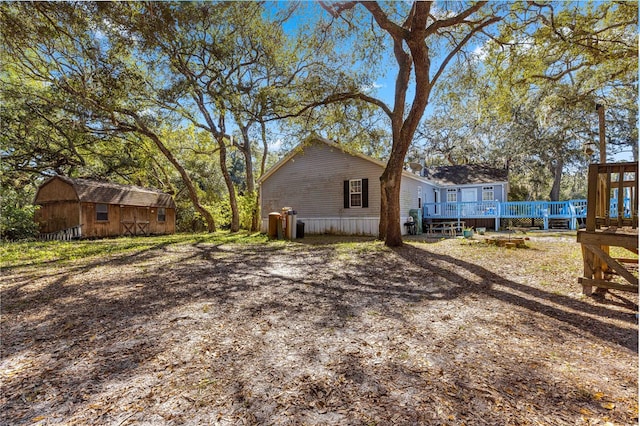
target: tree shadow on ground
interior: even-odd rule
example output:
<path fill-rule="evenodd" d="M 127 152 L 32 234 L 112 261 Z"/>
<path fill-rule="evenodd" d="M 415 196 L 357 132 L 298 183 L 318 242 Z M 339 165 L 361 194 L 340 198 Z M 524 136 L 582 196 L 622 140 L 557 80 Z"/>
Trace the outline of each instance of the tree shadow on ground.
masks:
<path fill-rule="evenodd" d="M 446 255 L 423 251 L 410 245 L 404 245 L 394 251 L 402 258 L 423 269 L 442 276 L 456 285 L 456 297 L 462 294 L 471 292 L 483 294 L 510 304 L 522 307 L 534 312 L 540 313 L 573 326 L 600 339 L 622 346 L 638 353 L 638 332 L 631 328 L 623 328 L 610 324 L 606 324 L 598 318 L 611 318 L 623 321 L 633 325 L 638 324 L 635 316 L 631 313 L 613 309 L 600 305 L 596 306 L 568 296 L 545 291 L 537 287 L 523 284 L 507 279 L 478 265 Z M 456 270 L 469 272 L 481 278 L 481 282 L 472 284 Z"/>
<path fill-rule="evenodd" d="M 552 382 L 548 374 L 507 358 L 494 377 L 481 382 L 474 374 L 495 366 L 483 351 L 494 346 L 472 341 L 473 335 L 461 335 L 467 317 L 457 320 L 451 312 L 441 312 L 452 301 L 458 309 L 473 298 L 503 302 L 504 308 L 517 307 L 546 316 L 554 324 L 568 324 L 567 334 L 579 329 L 597 339 L 637 351 L 637 338 L 630 329 L 604 323 L 604 317 L 630 322 L 625 313 L 547 292 L 509 280 L 469 262 L 407 246 L 398 249 L 350 254 L 344 261 L 336 245 L 223 245 L 200 242 L 179 247 L 162 245 L 137 253 L 62 267 L 51 277 L 40 276 L 3 285 L 3 366 L 13 373 L 2 381 L 5 424 L 25 424 L 42 415 L 68 423 L 215 423 L 221 411 L 228 424 L 243 419 L 254 424 L 295 423 L 326 424 L 407 423 L 469 423 L 478 413 L 497 423 L 510 423 L 519 403 L 516 379 L 533 378 L 544 393 L 535 397 L 551 404 L 556 396 L 565 404 L 586 404 L 569 384 Z M 499 404 L 511 407 L 509 413 L 489 413 L 487 406 Z M 27 288 L 35 282 L 42 282 L 38 288 Z M 532 397 L 523 397 L 536 409 Z M 539 324 L 532 320 L 523 330 Z"/>

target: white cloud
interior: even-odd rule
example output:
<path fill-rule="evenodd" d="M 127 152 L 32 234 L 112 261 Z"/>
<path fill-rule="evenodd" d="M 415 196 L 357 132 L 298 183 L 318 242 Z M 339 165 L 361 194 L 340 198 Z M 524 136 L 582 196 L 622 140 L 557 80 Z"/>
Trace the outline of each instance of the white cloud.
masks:
<path fill-rule="evenodd" d="M 486 43 L 476 46 L 472 53 L 473 57 L 477 58 L 478 60 L 483 61 L 487 58 L 490 48 L 488 45 L 489 42 L 486 42 Z"/>
<path fill-rule="evenodd" d="M 361 91 L 364 93 L 366 93 L 385 87 L 385 85 L 384 84 L 380 84 L 376 82 L 373 83 L 369 85 L 365 85 L 361 87 Z"/>
<path fill-rule="evenodd" d="M 269 148 L 271 152 L 276 152 L 280 150 L 281 150 L 283 144 L 281 139 L 277 138 L 276 141 L 269 144 Z"/>

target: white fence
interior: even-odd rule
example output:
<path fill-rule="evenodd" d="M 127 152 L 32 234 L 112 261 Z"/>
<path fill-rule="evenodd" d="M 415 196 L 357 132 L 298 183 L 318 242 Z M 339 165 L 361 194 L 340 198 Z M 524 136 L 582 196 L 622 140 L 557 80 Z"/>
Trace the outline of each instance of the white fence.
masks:
<path fill-rule="evenodd" d="M 82 237 L 82 233 L 81 229 L 82 225 L 79 225 L 74 227 L 66 229 L 51 233 L 40 234 L 39 239 L 46 241 L 54 240 L 69 241 L 75 239 L 79 239 Z"/>

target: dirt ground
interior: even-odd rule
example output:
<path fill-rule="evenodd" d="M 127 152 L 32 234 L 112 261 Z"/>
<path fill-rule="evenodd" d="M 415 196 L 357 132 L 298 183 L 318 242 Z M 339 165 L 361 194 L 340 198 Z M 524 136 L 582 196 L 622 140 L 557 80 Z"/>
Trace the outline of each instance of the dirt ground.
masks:
<path fill-rule="evenodd" d="M 0 420 L 3 425 L 44 424 L 90 425 L 255 425 L 632 425 L 638 423 L 638 352 L 637 295 L 613 291 L 604 297 L 584 298 L 576 281 L 581 269 L 580 249 L 574 238 L 532 238 L 527 249 L 505 249 L 460 239 L 408 243 L 393 251 L 374 241 L 349 242 L 317 237 L 295 243 L 237 244 L 194 243 L 160 245 L 138 253 L 3 270 L 1 287 L 2 333 Z"/>

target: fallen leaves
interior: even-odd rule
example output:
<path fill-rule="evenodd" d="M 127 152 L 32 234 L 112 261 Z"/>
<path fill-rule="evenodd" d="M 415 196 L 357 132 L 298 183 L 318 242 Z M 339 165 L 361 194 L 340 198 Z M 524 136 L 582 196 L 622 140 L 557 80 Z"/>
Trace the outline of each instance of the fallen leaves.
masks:
<path fill-rule="evenodd" d="M 270 246 L 230 245 L 223 247 L 201 244 L 159 249 L 138 256 L 115 257 L 98 266 L 96 259 L 57 268 L 58 285 L 48 277 L 30 278 L 28 295 L 15 288 L 3 287 L 3 346 L 0 368 L 2 392 L 0 409 L 17 424 L 43 423 L 87 424 L 181 423 L 202 424 L 478 424 L 480 418 L 488 424 L 631 424 L 637 421 L 637 355 L 626 343 L 637 331 L 637 324 L 625 320 L 634 313 L 616 296 L 616 303 L 602 304 L 574 295 L 576 270 L 571 264 L 559 272 L 530 271 L 532 258 L 552 270 L 563 252 L 580 249 L 566 242 L 543 246 L 532 240 L 531 249 L 510 251 L 448 240 L 435 244 L 389 250 L 358 243 L 357 249 L 329 244 L 311 245 L 288 243 L 271 252 Z M 34 277 L 34 270 L 12 270 L 13 275 Z"/>

